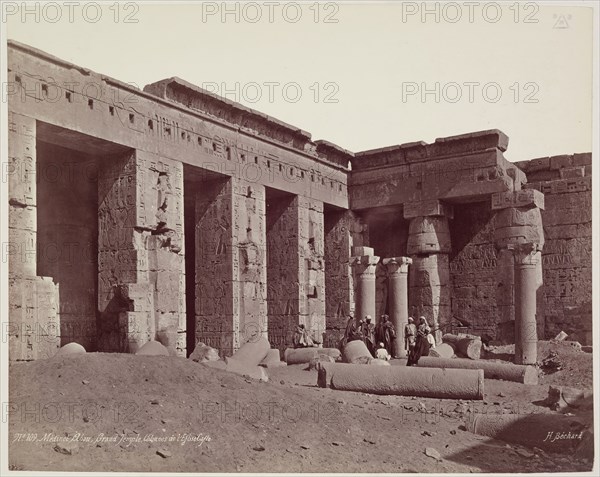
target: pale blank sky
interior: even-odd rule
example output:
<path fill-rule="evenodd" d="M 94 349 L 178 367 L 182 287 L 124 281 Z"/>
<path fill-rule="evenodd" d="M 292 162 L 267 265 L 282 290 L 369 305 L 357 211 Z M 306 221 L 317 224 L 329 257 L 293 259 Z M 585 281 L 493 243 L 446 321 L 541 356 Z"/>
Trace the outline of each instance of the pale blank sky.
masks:
<path fill-rule="evenodd" d="M 103 5 L 98 21 L 92 22 L 98 11 L 75 9 L 70 23 L 68 6 L 59 11 L 40 8 L 38 19 L 32 13 L 23 18 L 21 10 L 7 16 L 7 37 L 41 49 L 65 60 L 140 86 L 176 75 L 194 84 L 211 88 L 225 96 L 311 132 L 314 139 L 326 139 L 352 151 L 405 143 L 493 128 L 501 129 L 511 138 L 507 158 L 514 161 L 549 155 L 592 151 L 592 47 L 593 9 L 579 6 L 545 6 L 532 3 L 501 2 L 500 19 L 494 23 L 499 12 L 487 2 L 476 2 L 472 8 L 462 3 L 428 5 L 432 13 L 422 18 L 424 3 L 353 3 L 303 4 L 299 8 L 286 2 L 229 5 L 231 13 L 223 17 L 223 3 L 188 4 L 122 4 L 117 15 L 113 2 Z M 433 93 L 421 97 L 423 87 L 433 90 L 439 82 L 439 102 Z M 126 15 L 138 23 L 125 23 Z M 260 12 L 261 19 L 253 23 Z"/>

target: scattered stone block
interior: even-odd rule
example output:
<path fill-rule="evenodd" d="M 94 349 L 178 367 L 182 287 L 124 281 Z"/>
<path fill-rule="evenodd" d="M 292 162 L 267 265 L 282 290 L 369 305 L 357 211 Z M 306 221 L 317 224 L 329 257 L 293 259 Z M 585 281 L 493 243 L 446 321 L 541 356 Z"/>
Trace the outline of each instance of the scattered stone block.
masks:
<path fill-rule="evenodd" d="M 442 338 L 443 342 L 451 345 L 454 349 L 457 356 L 473 359 L 480 359 L 481 355 L 482 341 L 480 337 L 464 335 L 445 334 Z"/>
<path fill-rule="evenodd" d="M 549 386 L 547 402 L 550 408 L 557 411 L 564 410 L 568 408 L 583 409 L 591 409 L 593 406 L 593 392 L 581 390 L 575 388 L 558 386 Z"/>
<path fill-rule="evenodd" d="M 201 342 L 199 342 L 194 349 L 192 353 L 189 357 L 192 361 L 197 362 L 214 361 L 218 361 L 220 358 L 217 350 Z"/>
<path fill-rule="evenodd" d="M 362 364 L 368 364 L 373 357 L 369 351 L 366 345 L 363 341 L 359 340 L 355 340 L 346 344 L 343 350 L 342 356 L 345 363 Z"/>
<path fill-rule="evenodd" d="M 265 358 L 271 349 L 269 341 L 265 338 L 261 336 L 256 336 L 247 341 L 233 354 L 232 358 L 239 362 L 241 362 L 250 365 L 258 366 Z"/>
<path fill-rule="evenodd" d="M 85 348 L 81 345 L 75 342 L 71 342 L 61 347 L 57 352 L 55 356 L 60 356 L 78 354 L 85 354 L 86 352 Z"/>
<path fill-rule="evenodd" d="M 563 331 L 561 331 L 554 339 L 554 340 L 559 341 L 564 341 L 568 336 L 568 334 Z"/>
<path fill-rule="evenodd" d="M 442 343 L 433 348 L 430 349 L 429 354 L 430 357 L 443 358 L 447 359 L 452 358 L 455 354 L 454 348 L 451 344 L 447 343 Z"/>
<path fill-rule="evenodd" d="M 257 380 L 267 382 L 269 378 L 265 368 L 252 364 L 239 361 L 233 358 L 224 358 L 225 365 L 224 370 L 230 372 Z"/>

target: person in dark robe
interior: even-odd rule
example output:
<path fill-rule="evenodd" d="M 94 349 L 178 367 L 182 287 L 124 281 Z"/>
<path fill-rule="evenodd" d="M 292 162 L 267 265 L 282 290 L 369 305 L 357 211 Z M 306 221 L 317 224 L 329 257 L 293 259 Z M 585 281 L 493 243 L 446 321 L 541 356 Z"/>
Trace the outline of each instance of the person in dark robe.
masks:
<path fill-rule="evenodd" d="M 344 336 L 341 341 L 339 346 L 340 350 L 343 350 L 347 343 L 362 338 L 362 333 L 359 329 L 354 317 L 351 315 L 349 315 L 345 331 Z"/>
<path fill-rule="evenodd" d="M 366 315 L 362 330 L 365 343 L 368 349 L 372 356 L 375 356 L 376 347 L 375 332 L 375 324 L 372 323 L 372 319 L 370 315 Z"/>
<path fill-rule="evenodd" d="M 416 366 L 421 356 L 426 356 L 429 354 L 430 344 L 428 340 L 428 335 L 432 332 L 424 316 L 421 315 L 417 329 L 415 345 L 408 357 L 407 366 Z"/>
<path fill-rule="evenodd" d="M 396 357 L 394 355 L 393 346 L 396 335 L 395 329 L 393 325 L 389 320 L 389 316 L 384 314 L 381 318 L 380 322 L 376 325 L 375 332 L 375 337 L 377 342 L 383 342 L 385 348 L 392 357 Z"/>

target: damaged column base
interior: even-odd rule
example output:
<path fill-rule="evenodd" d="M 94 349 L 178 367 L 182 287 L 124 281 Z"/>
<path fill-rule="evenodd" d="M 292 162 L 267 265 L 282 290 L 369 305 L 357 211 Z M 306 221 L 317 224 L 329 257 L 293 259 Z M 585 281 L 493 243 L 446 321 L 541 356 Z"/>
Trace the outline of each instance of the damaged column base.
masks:
<path fill-rule="evenodd" d="M 458 369 L 426 369 L 414 367 L 392 366 L 386 366 L 382 367 L 362 364 L 353 364 L 333 363 L 319 365 L 317 384 L 321 387 L 330 387 L 334 389 L 385 395 L 394 395 L 439 398 L 479 400 L 483 399 L 484 391 L 484 375 L 482 370 Z"/>

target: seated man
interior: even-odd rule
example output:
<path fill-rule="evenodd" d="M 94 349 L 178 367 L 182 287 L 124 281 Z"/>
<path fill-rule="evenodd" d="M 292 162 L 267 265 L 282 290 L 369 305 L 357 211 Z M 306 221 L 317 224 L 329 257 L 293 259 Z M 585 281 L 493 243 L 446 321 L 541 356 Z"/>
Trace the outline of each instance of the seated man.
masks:
<path fill-rule="evenodd" d="M 383 360 L 388 361 L 391 359 L 390 355 L 386 349 L 384 343 L 380 341 L 379 346 L 379 347 L 376 352 L 376 358 L 379 359 Z"/>
<path fill-rule="evenodd" d="M 293 339 L 293 344 L 294 348 L 315 347 L 316 345 L 315 341 L 311 337 L 309 333 L 305 328 L 305 324 L 299 324 L 296 328 Z"/>

